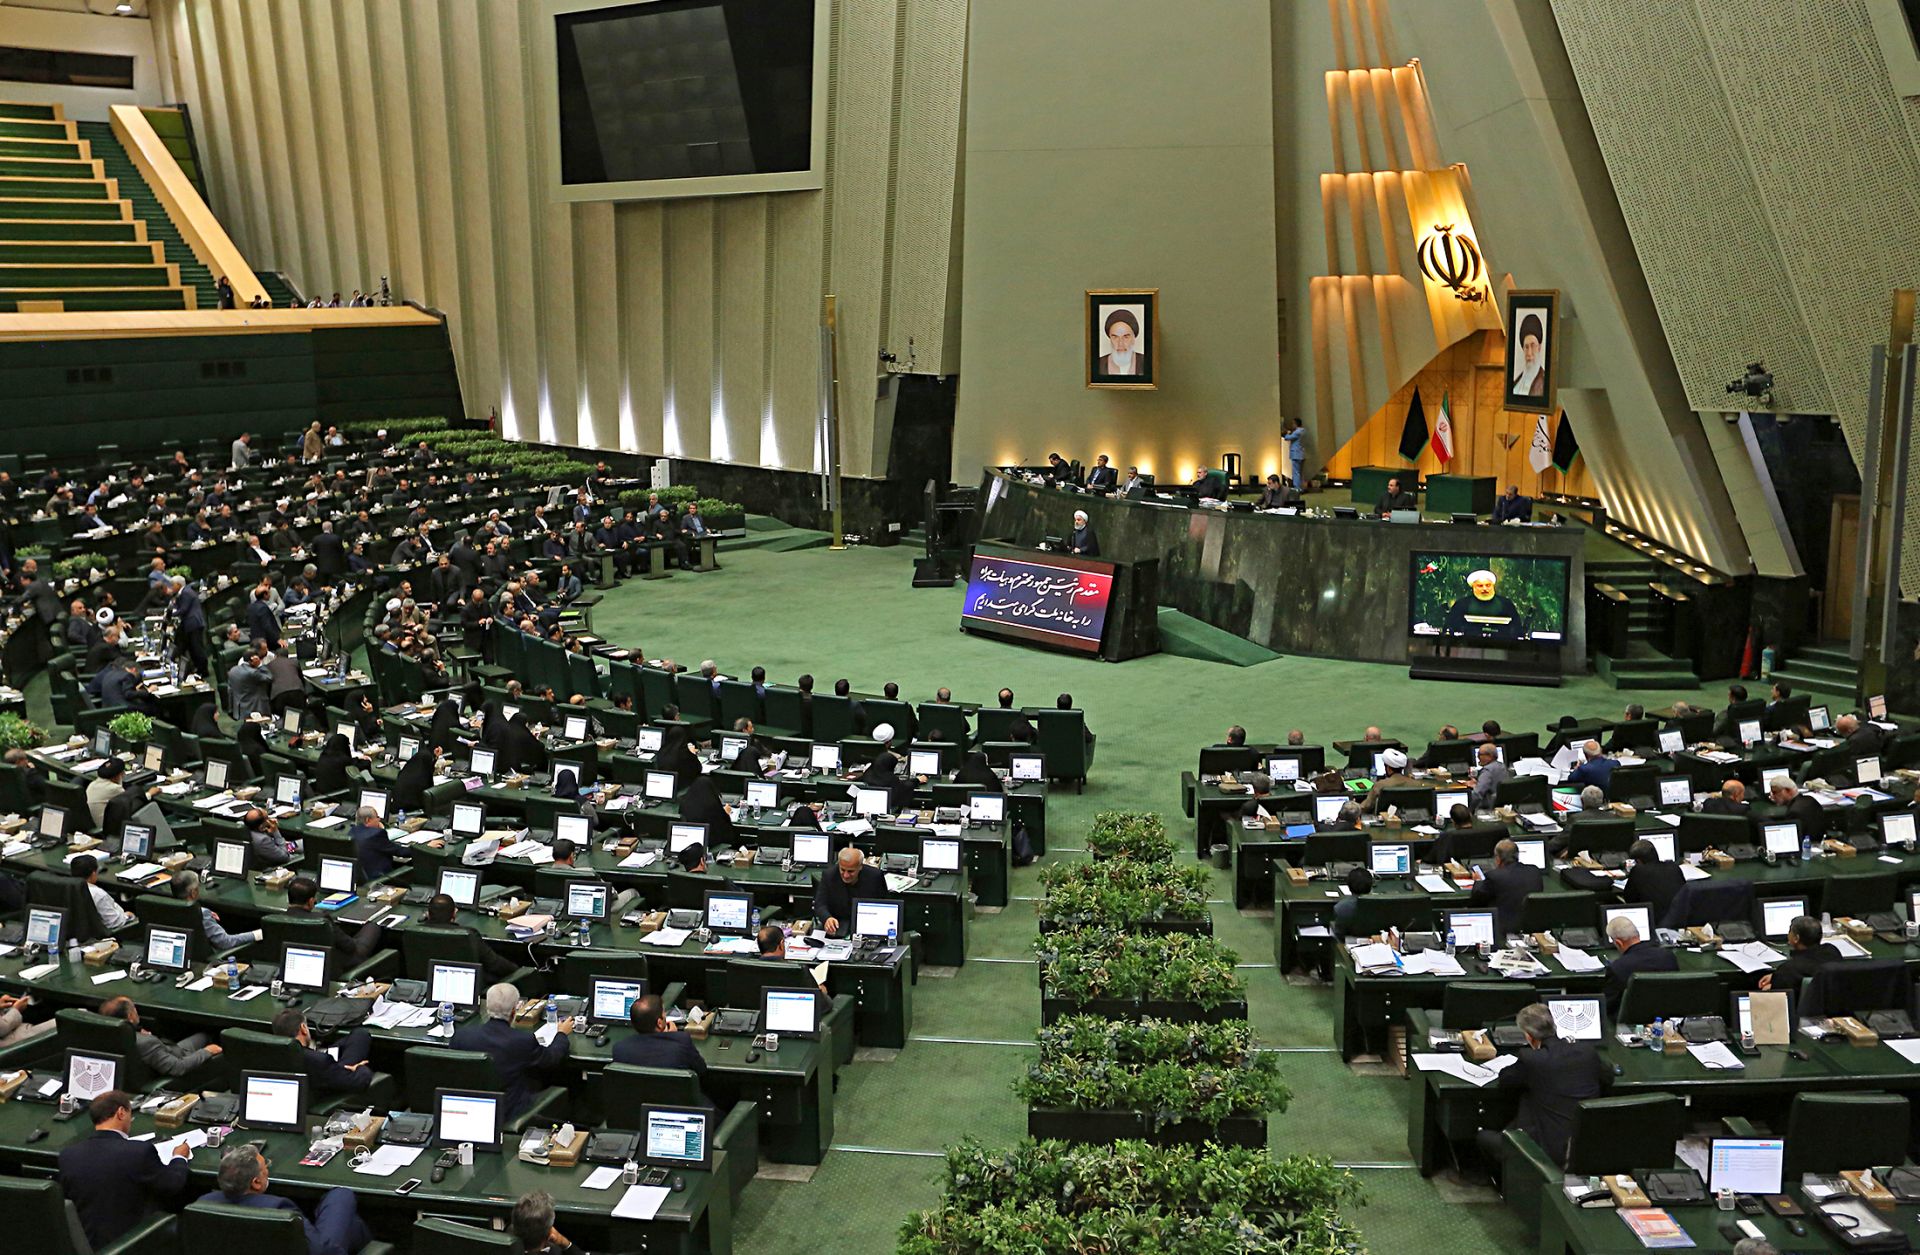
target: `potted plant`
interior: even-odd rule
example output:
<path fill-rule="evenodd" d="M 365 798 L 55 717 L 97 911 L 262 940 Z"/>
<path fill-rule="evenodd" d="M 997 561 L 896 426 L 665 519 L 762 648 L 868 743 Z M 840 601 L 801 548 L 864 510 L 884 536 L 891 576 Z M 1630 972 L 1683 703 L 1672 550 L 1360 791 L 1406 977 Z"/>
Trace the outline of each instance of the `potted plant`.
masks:
<path fill-rule="evenodd" d="M 107 725 L 117 747 L 131 749 L 142 747 L 151 739 L 153 731 L 153 720 L 147 715 L 133 711 L 127 711 L 113 718 Z"/>
<path fill-rule="evenodd" d="M 1108 811 L 1097 813 L 1087 839 L 1087 847 L 1096 860 L 1125 858 L 1138 861 L 1169 862 L 1173 859 L 1174 844 L 1158 814 L 1151 812 L 1127 811 Z"/>
<path fill-rule="evenodd" d="M 10 713 L 0 713 L 0 751 L 15 749 L 30 750 L 45 744 L 47 737 L 45 730 L 21 716 Z"/>
<path fill-rule="evenodd" d="M 1239 956 L 1210 937 L 1183 933 L 1133 934 L 1110 928 L 1084 928 L 1049 932 L 1035 940 L 1042 999 L 1042 1024 L 1049 1024 L 1064 1015 L 1086 1012 L 1118 1019 L 1137 1019 L 1148 1016 L 1181 1021 L 1216 1021 L 1247 1018 L 1244 989 L 1235 969 Z"/>
<path fill-rule="evenodd" d="M 1129 859 L 1053 864 L 1042 871 L 1044 894 L 1038 910 L 1043 933 L 1063 927 L 1106 926 L 1149 931 L 1212 932 L 1212 922 L 1207 907 L 1208 871 L 1198 866 L 1176 866 L 1170 862 L 1136 862 Z"/>

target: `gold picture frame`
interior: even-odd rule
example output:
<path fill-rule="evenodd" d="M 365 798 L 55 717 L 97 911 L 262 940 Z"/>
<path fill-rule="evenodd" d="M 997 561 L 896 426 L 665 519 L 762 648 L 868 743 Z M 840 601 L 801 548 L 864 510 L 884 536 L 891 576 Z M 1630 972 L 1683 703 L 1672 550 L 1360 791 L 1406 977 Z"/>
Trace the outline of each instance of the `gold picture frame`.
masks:
<path fill-rule="evenodd" d="M 1085 291 L 1086 349 L 1085 387 L 1121 390 L 1157 390 L 1160 331 L 1158 320 L 1158 289 L 1129 288 L 1125 289 L 1089 289 Z M 1109 325 L 1118 323 L 1130 346 L 1130 352 L 1119 348 L 1108 336 Z M 1125 353 L 1126 369 L 1115 369 L 1115 357 Z"/>

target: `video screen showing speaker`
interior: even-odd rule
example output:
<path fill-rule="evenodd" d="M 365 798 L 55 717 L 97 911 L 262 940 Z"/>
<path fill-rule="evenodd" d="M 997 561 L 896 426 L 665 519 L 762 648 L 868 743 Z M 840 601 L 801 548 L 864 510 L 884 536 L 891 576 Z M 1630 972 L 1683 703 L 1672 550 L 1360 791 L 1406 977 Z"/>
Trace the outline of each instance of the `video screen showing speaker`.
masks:
<path fill-rule="evenodd" d="M 1115 581 L 1115 564 L 1063 555 L 1035 553 L 1031 559 L 976 553 L 971 562 L 961 624 L 965 630 L 1018 639 L 1089 654 L 1099 652 Z"/>
<path fill-rule="evenodd" d="M 1411 556 L 1408 627 L 1411 636 L 1481 642 L 1558 644 L 1565 638 L 1568 611 L 1569 559 L 1558 557 L 1514 557 L 1467 553 L 1415 552 Z"/>

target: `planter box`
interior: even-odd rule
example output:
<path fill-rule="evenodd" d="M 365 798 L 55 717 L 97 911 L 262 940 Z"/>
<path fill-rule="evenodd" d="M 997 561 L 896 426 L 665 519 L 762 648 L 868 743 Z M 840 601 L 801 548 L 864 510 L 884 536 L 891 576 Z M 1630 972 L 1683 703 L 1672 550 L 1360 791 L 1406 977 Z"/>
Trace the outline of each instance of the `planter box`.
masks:
<path fill-rule="evenodd" d="M 746 520 L 745 511 L 737 514 L 725 514 L 703 515 L 710 530 L 721 531 L 738 531 L 744 529 Z"/>
<path fill-rule="evenodd" d="M 1213 920 L 1209 916 L 1192 919 L 1168 919 L 1136 921 L 1124 926 L 1127 931 L 1145 934 L 1160 934 L 1181 933 L 1210 936 L 1214 933 Z M 1044 934 L 1066 928 L 1070 929 L 1081 925 L 1042 918 L 1039 922 L 1039 931 Z"/>
<path fill-rule="evenodd" d="M 1261 1149 L 1267 1146 L 1267 1122 L 1265 1116 L 1233 1116 L 1211 1125 L 1196 1121 L 1175 1121 L 1164 1124 L 1151 1133 L 1148 1140 L 1159 1146 L 1182 1146 L 1213 1142 L 1223 1145 Z"/>
<path fill-rule="evenodd" d="M 1028 1135 L 1035 1138 L 1102 1144 L 1123 1140 L 1146 1138 L 1148 1121 L 1143 1113 L 1117 1110 L 1029 1107 L 1028 1112 Z"/>
<path fill-rule="evenodd" d="M 1081 1002 L 1051 996 L 1042 993 L 1042 1025 L 1049 1025 L 1063 1017 L 1082 1014 L 1090 1014 L 1113 1020 L 1136 1021 L 1147 1017 L 1182 1023 L 1218 1023 L 1249 1018 L 1245 1001 L 1229 1002 L 1207 1009 L 1190 1002 L 1120 999 L 1097 999 Z"/>

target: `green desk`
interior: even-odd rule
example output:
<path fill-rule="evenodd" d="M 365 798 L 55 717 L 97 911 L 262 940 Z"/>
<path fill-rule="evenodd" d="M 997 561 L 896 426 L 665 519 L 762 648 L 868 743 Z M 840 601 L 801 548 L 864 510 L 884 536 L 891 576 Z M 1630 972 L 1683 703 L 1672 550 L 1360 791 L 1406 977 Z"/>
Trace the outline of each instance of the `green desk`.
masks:
<path fill-rule="evenodd" d="M 1424 511 L 1436 515 L 1457 513 L 1483 515 L 1491 515 L 1497 490 L 1495 477 L 1489 477 L 1438 474 L 1427 477 Z"/>
<path fill-rule="evenodd" d="M 1361 507 L 1363 513 L 1368 513 L 1386 491 L 1387 480 L 1396 478 L 1400 480 L 1403 491 L 1418 492 L 1420 485 L 1418 469 L 1414 467 L 1391 467 L 1368 466 L 1353 468 L 1351 475 L 1351 502 Z"/>
<path fill-rule="evenodd" d="M 1580 1208 L 1573 1205 L 1557 1181 L 1543 1186 L 1542 1228 L 1539 1250 L 1545 1255 L 1641 1255 L 1646 1249 L 1613 1208 Z M 1812 1215 L 1801 1218 L 1807 1236 L 1795 1236 L 1784 1221 L 1767 1212 L 1753 1217 L 1724 1212 L 1710 1204 L 1668 1208 L 1668 1212 L 1695 1242 L 1690 1249 L 1705 1252 L 1728 1252 L 1736 1245 L 1720 1232 L 1721 1225 L 1737 1219 L 1750 1220 L 1777 1250 L 1796 1254 L 1846 1251 Z M 1875 1214 L 1907 1236 L 1910 1245 L 1920 1241 L 1920 1223 L 1910 1205 Z M 1797 1183 L 1785 1183 L 1787 1192 L 1804 1208 L 1810 1209 L 1810 1202 Z"/>

